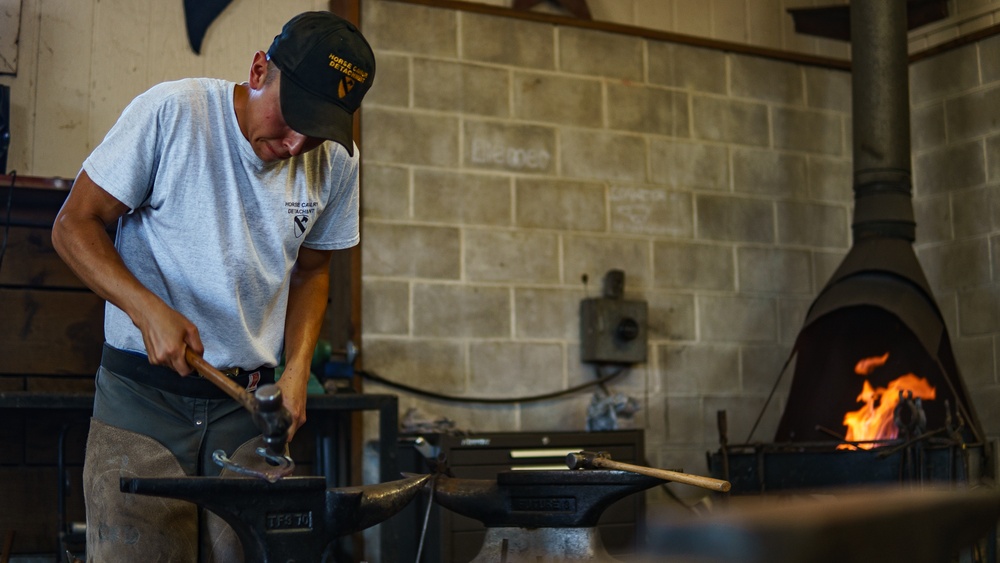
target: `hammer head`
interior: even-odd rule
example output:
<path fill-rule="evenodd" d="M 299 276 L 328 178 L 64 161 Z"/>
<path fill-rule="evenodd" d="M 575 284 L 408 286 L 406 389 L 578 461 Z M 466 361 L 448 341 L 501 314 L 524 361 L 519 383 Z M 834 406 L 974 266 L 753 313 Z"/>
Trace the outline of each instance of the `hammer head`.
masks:
<path fill-rule="evenodd" d="M 276 456 L 284 456 L 291 422 L 291 414 L 284 408 L 280 388 L 273 384 L 261 386 L 254 394 L 256 406 L 252 413 L 255 423 L 261 432 L 270 452 Z"/>
<path fill-rule="evenodd" d="M 572 452 L 567 455 L 566 463 L 569 468 L 574 470 L 579 469 L 594 469 L 597 467 L 594 463 L 596 459 L 611 459 L 610 455 L 606 452 L 598 452 L 582 451 L 580 452 Z"/>

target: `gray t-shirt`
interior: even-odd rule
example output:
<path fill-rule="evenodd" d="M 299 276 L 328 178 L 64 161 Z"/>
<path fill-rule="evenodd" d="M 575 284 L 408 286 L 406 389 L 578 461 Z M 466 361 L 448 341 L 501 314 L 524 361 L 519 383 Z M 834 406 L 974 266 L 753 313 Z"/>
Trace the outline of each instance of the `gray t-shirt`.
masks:
<path fill-rule="evenodd" d="M 261 162 L 239 129 L 233 101 L 235 83 L 214 79 L 188 79 L 156 85 L 135 99 L 82 166 L 94 182 L 132 210 L 120 219 L 115 245 L 128 268 L 152 291 L 197 325 L 205 348 L 205 359 L 214 366 L 250 368 L 278 363 L 282 347 L 290 273 L 301 246 L 314 249 L 344 249 L 359 243 L 358 150 L 351 157 L 342 145 L 328 141 L 306 154 L 273 163 Z M 112 347 L 145 352 L 142 335 L 122 309 L 106 304 L 105 338 Z"/>

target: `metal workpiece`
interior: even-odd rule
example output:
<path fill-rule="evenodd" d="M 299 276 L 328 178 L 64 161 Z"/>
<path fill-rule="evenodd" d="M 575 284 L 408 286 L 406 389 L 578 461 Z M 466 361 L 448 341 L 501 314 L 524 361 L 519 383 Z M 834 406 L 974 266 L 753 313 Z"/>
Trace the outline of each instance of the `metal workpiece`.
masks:
<path fill-rule="evenodd" d="M 369 528 L 390 518 L 406 507 L 430 479 L 430 475 L 417 475 L 379 484 L 340 488 L 327 488 L 324 477 L 289 477 L 273 482 L 260 479 L 207 477 L 161 478 L 123 478 L 120 484 L 122 492 L 190 501 L 217 514 L 231 526 L 242 543 L 245 560 L 263 563 L 298 563 L 325 561 L 335 539 Z"/>
<path fill-rule="evenodd" d="M 566 470 L 545 471 L 506 471 L 498 474 L 496 480 L 453 478 L 438 474 L 434 494 L 434 501 L 447 509 L 482 522 L 488 528 L 502 527 L 547 528 L 596 526 L 604 510 L 618 500 L 665 482 L 661 479 L 624 471 L 606 470 L 571 471 Z"/>

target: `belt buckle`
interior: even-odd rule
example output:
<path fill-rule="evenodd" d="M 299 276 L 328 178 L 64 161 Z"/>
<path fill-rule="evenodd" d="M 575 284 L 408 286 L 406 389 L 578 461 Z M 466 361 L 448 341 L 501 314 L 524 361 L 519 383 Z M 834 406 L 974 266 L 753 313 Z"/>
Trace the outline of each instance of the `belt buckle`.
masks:
<path fill-rule="evenodd" d="M 235 379 L 239 376 L 240 368 L 236 367 L 232 367 L 234 368 L 220 369 L 219 371 L 231 379 Z"/>

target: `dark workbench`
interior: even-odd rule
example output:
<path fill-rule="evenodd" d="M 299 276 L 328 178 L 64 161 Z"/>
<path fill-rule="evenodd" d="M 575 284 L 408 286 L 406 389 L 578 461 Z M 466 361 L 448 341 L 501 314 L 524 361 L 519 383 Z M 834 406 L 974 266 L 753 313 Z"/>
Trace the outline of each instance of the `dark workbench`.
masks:
<path fill-rule="evenodd" d="M 361 411 L 377 411 L 379 423 L 379 482 L 385 482 L 400 479 L 397 460 L 398 424 L 398 400 L 395 395 L 354 393 L 310 395 L 307 402 L 307 421 L 301 430 L 300 435 L 311 434 L 315 440 L 315 455 L 310 474 L 326 476 L 329 487 L 341 487 L 362 484 L 361 475 L 350 475 L 351 459 L 351 414 Z M 87 393 L 0 392 L 0 419 L 19 413 L 29 417 L 33 414 L 49 412 L 87 423 L 93 405 L 93 394 Z M 380 526 L 382 553 L 386 562 L 395 560 L 399 531 L 390 519 Z M 53 435 L 53 448 L 58 440 L 60 475 L 64 470 L 64 436 L 67 424 L 57 438 Z M 78 424 L 73 430 L 78 437 L 86 435 Z M 60 494 L 60 518 L 64 518 L 64 500 Z M 58 526 L 61 531 L 67 523 L 63 519 Z M 298 461 L 294 449 L 291 456 Z"/>

